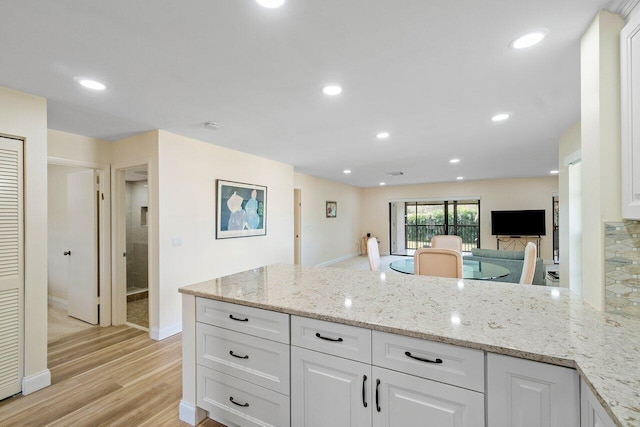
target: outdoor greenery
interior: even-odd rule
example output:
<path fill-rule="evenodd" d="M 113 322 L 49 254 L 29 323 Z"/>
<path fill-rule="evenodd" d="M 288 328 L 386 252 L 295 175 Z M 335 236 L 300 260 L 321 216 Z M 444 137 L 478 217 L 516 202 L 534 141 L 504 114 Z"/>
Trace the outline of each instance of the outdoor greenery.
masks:
<path fill-rule="evenodd" d="M 444 205 L 414 205 L 407 204 L 406 227 L 406 244 L 407 248 L 419 248 L 429 243 L 431 239 L 434 235 L 450 234 L 456 234 L 462 238 L 463 244 L 463 250 L 467 251 L 478 245 L 479 223 L 479 218 L 478 205 L 474 204 L 461 204 L 457 206 L 457 233 L 454 226 L 453 207 L 451 204 L 448 210 L 448 234 L 445 230 L 445 212 Z"/>

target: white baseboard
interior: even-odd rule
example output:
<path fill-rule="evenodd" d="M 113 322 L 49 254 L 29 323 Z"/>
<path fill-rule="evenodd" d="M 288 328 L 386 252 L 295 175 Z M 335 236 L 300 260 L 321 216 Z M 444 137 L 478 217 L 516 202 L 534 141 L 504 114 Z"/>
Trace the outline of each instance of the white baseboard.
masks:
<path fill-rule="evenodd" d="M 187 401 L 181 400 L 179 406 L 179 419 L 182 421 L 194 426 L 200 423 L 207 415 L 206 411 L 202 409 L 197 407 L 193 404 Z"/>
<path fill-rule="evenodd" d="M 360 254 L 356 252 L 357 253 L 352 253 L 332 260 L 321 263 L 316 265 L 318 267 L 324 267 L 344 261 L 359 256 Z"/>
<path fill-rule="evenodd" d="M 61 298 L 48 295 L 48 304 L 56 308 L 67 310 L 68 309 L 68 305 L 67 300 Z"/>
<path fill-rule="evenodd" d="M 47 369 L 35 374 L 27 377 L 23 377 L 22 382 L 22 394 L 27 395 L 42 389 L 51 385 L 51 372 Z"/>
<path fill-rule="evenodd" d="M 150 337 L 155 340 L 159 341 L 179 333 L 182 332 L 182 323 L 178 323 L 164 328 L 150 328 Z"/>

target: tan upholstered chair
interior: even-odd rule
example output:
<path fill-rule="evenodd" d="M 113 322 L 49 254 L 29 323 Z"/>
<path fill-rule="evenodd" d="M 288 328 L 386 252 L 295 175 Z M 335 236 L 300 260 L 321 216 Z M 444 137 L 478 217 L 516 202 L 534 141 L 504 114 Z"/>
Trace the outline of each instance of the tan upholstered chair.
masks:
<path fill-rule="evenodd" d="M 377 238 L 372 237 L 367 240 L 367 253 L 370 267 L 371 271 L 377 271 L 380 266 L 380 260 L 378 244 Z"/>
<path fill-rule="evenodd" d="M 431 242 L 431 248 L 435 248 L 452 249 L 462 253 L 462 240 L 459 236 L 453 235 L 437 235 L 432 237 Z"/>
<path fill-rule="evenodd" d="M 452 249 L 428 248 L 417 249 L 414 255 L 414 274 L 440 277 L 463 278 L 462 268 L 463 264 L 462 257 L 460 252 Z"/>
<path fill-rule="evenodd" d="M 523 267 L 522 272 L 519 283 L 524 284 L 530 285 L 532 284 L 535 272 L 537 253 L 537 249 L 536 245 L 532 242 L 528 242 L 525 248 L 524 255 Z"/>

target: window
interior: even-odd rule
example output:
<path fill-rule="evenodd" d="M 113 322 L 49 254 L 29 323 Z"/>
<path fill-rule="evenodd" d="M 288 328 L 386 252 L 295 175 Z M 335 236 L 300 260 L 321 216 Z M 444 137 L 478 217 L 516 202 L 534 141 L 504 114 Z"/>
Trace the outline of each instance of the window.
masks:
<path fill-rule="evenodd" d="M 463 251 L 467 252 L 472 249 L 480 246 L 480 200 L 467 201 L 419 202 L 405 202 L 405 250 L 413 250 L 430 245 L 431 238 L 435 235 L 457 235 L 462 238 L 463 246 Z"/>

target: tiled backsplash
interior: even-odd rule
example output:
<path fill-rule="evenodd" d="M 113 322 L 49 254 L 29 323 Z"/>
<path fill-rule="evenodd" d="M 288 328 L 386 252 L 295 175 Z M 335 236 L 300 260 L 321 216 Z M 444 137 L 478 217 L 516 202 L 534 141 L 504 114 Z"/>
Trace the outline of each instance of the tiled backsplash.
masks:
<path fill-rule="evenodd" d="M 625 221 L 605 223 L 605 278 L 606 282 L 605 307 L 606 311 L 628 314 L 640 317 L 640 221 Z"/>

